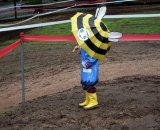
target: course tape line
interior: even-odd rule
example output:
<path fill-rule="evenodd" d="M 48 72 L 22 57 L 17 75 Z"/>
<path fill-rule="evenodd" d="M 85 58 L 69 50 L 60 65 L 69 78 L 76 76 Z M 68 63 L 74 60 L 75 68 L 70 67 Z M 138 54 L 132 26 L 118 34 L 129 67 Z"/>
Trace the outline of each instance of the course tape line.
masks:
<path fill-rule="evenodd" d="M 159 41 L 160 39 L 160 34 L 126 34 L 120 38 L 119 41 L 157 41 L 155 40 Z"/>
<path fill-rule="evenodd" d="M 73 35 L 55 36 L 47 36 L 41 35 L 35 36 L 25 35 L 23 40 L 26 41 L 45 41 L 43 42 L 48 41 L 48 42 L 51 41 L 49 42 L 62 41 L 75 41 L 75 39 Z M 120 41 L 147 41 L 151 40 L 152 41 L 156 40 L 160 40 L 160 34 L 126 34 L 122 36 L 119 40 Z"/>
<path fill-rule="evenodd" d="M 25 35 L 23 38 L 24 41 L 44 41 L 45 43 L 45 41 L 49 42 L 53 42 L 57 41 L 61 42 L 62 41 L 75 41 L 75 39 L 73 35 L 69 35 L 59 36 L 47 36 L 41 35 L 35 36 Z"/>
<path fill-rule="evenodd" d="M 19 40 L 15 42 L 0 50 L 0 58 L 1 58 L 10 52 L 14 49 L 21 44 L 21 40 Z"/>
<path fill-rule="evenodd" d="M 59 24 L 68 23 L 71 21 L 69 20 L 62 20 L 64 21 L 52 22 L 42 23 L 36 24 L 24 25 L 20 26 L 8 27 L 4 28 L 0 28 L 0 32 L 3 32 L 17 30 L 27 29 L 41 27 L 52 25 L 56 25 Z"/>
<path fill-rule="evenodd" d="M 160 17 L 160 14 L 132 14 L 128 15 L 107 15 L 103 17 L 106 19 L 110 18 L 109 19 L 115 18 L 113 19 L 118 18 L 145 18 L 156 17 Z"/>
<path fill-rule="evenodd" d="M 39 41 L 49 42 L 53 42 L 57 41 L 62 42 L 66 41 L 68 42 L 75 41 L 75 39 L 73 35 L 56 36 L 51 36 L 39 35 L 35 36 L 25 35 L 23 37 L 23 41 L 34 41 L 41 42 Z M 120 41 L 124 41 L 122 42 L 127 41 L 150 41 L 148 40 L 152 41 L 156 40 L 156 41 L 160 40 L 160 34 L 126 34 L 122 36 L 123 37 L 118 40 Z M 15 42 L 0 50 L 0 58 L 1 58 L 6 55 L 14 49 L 21 44 L 21 40 L 19 40 Z"/>

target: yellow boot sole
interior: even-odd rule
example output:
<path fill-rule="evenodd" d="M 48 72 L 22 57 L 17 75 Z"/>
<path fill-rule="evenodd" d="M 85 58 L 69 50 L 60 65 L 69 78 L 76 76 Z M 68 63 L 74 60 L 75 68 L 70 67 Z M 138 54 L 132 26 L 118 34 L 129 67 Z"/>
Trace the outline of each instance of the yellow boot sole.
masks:
<path fill-rule="evenodd" d="M 86 103 L 85 105 L 83 104 L 84 105 L 79 104 L 78 107 L 81 107 L 79 108 L 86 106 L 88 105 Z"/>
<path fill-rule="evenodd" d="M 97 105 L 90 107 L 83 106 L 85 107 L 82 107 L 86 110 L 90 110 L 93 109 L 98 108 L 98 103 Z"/>

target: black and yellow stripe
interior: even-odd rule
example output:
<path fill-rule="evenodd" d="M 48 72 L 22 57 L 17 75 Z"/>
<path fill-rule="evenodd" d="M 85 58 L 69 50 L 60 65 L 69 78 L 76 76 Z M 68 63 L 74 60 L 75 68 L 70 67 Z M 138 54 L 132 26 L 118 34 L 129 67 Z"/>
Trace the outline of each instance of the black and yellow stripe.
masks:
<path fill-rule="evenodd" d="M 104 59 L 106 54 L 110 48 L 110 47 L 112 43 L 108 41 L 108 34 L 109 30 L 107 28 L 102 22 L 100 19 L 96 19 L 93 15 L 90 14 L 78 13 L 71 18 L 72 26 L 72 31 L 79 45 L 92 57 L 102 60 Z M 85 41 L 81 41 L 77 36 L 78 29 L 85 28 L 89 30 L 90 34 L 90 38 L 89 39 Z"/>

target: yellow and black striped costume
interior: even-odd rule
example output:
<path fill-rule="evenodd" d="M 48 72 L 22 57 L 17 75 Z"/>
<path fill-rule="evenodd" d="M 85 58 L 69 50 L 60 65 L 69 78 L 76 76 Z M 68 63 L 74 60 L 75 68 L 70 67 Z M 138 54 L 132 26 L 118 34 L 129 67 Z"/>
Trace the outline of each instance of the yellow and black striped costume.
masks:
<path fill-rule="evenodd" d="M 102 60 L 104 59 L 106 54 L 109 50 L 112 44 L 109 40 L 108 42 L 108 34 L 109 30 L 107 28 L 101 20 L 94 17 L 93 15 L 89 14 L 80 13 L 76 13 L 71 19 L 72 27 L 72 31 L 78 43 L 91 57 L 96 58 L 100 60 Z M 79 29 L 82 29 L 80 28 L 84 28 L 88 30 L 90 34 L 89 39 L 88 39 L 85 41 L 79 39 L 77 35 Z"/>

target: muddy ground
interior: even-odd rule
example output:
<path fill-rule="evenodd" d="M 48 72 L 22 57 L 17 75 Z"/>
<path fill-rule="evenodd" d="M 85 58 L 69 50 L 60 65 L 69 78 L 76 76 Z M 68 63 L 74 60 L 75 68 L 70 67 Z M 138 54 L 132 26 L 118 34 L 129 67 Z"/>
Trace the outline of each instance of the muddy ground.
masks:
<path fill-rule="evenodd" d="M 82 101 L 84 96 L 84 93 L 80 84 L 79 54 L 70 52 L 74 46 L 74 43 L 47 43 L 46 45 L 38 44 L 31 44 L 25 43 L 25 75 L 26 97 L 27 101 L 25 105 L 19 104 L 21 100 L 20 63 L 19 48 L 16 49 L 11 53 L 0 60 L 0 108 L 1 112 L 0 117 L 0 130 L 49 130 L 160 130 L 160 59 L 160 41 L 149 41 L 147 42 L 126 42 L 114 43 L 105 61 L 100 63 L 100 80 L 97 86 L 97 91 L 99 103 L 99 108 L 88 111 L 78 108 L 78 103 Z"/>

